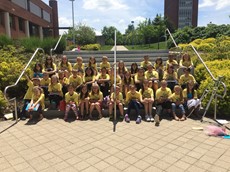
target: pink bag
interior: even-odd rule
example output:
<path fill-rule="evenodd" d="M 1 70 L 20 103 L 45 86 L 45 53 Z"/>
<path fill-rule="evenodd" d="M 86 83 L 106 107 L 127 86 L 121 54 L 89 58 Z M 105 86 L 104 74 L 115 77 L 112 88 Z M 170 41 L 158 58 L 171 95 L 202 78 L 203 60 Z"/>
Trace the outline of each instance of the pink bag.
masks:
<path fill-rule="evenodd" d="M 204 133 L 210 136 L 223 136 L 227 135 L 226 128 L 222 127 L 214 126 L 208 126 L 204 128 Z"/>

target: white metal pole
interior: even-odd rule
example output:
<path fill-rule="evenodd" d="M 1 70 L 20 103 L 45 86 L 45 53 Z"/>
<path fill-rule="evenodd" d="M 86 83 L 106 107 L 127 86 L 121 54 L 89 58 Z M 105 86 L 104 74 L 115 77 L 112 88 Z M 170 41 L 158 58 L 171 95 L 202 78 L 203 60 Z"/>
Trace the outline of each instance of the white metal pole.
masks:
<path fill-rule="evenodd" d="M 114 87 L 114 122 L 116 119 L 116 115 L 117 117 L 116 112 L 116 53 L 117 49 L 116 42 L 116 31 L 115 29 L 114 40 L 114 67 L 113 65 L 114 69 L 114 85 L 113 83 Z"/>

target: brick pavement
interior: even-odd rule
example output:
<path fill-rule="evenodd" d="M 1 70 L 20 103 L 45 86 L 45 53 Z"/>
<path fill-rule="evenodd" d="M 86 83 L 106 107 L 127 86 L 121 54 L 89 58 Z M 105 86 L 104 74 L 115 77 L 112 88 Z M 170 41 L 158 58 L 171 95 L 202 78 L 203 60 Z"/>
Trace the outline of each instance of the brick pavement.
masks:
<path fill-rule="evenodd" d="M 68 172 L 75 171 L 87 172 L 102 171 L 107 171 L 111 172 L 115 171 L 136 172 L 134 171 L 156 172 L 160 171 L 173 172 L 187 171 L 192 172 L 201 172 L 206 171 L 221 172 L 230 171 L 230 140 L 214 137 L 206 136 L 202 131 L 192 130 L 192 127 L 209 125 L 206 123 L 202 123 L 189 119 L 184 122 L 162 120 L 160 127 L 155 127 L 153 123 L 142 122 L 140 125 L 136 125 L 134 120 L 128 124 L 124 122 L 117 124 L 117 129 L 115 133 L 112 131 L 113 127 L 113 122 L 108 122 L 108 118 L 104 118 L 98 121 L 81 121 L 65 122 L 61 119 L 45 119 L 34 125 L 25 125 L 27 121 L 22 121 L 0 134 L 0 172 L 11 171 L 18 171 L 27 172 L 37 171 L 41 172 L 64 171 Z M 12 121 L 0 122 L 0 131 L 7 127 Z"/>

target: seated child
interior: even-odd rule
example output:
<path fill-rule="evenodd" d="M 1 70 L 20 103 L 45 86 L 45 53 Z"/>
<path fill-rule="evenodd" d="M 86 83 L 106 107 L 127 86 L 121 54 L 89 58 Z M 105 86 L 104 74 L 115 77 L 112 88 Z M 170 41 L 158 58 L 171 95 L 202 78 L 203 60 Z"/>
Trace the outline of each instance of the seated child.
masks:
<path fill-rule="evenodd" d="M 83 119 L 84 119 L 85 115 L 84 114 L 84 109 L 87 117 L 88 116 L 89 110 L 89 90 L 87 89 L 87 85 L 83 84 L 81 90 L 79 94 L 79 100 L 80 114 Z"/>
<path fill-rule="evenodd" d="M 74 90 L 74 88 L 72 84 L 71 84 L 69 85 L 68 86 L 68 91 L 65 95 L 66 108 L 64 118 L 65 122 L 66 120 L 67 122 L 68 114 L 71 108 L 74 111 L 76 118 L 77 121 L 79 119 L 78 110 L 77 112 L 78 108 L 78 95 Z"/>
<path fill-rule="evenodd" d="M 142 87 L 139 91 L 139 92 L 141 95 L 141 102 L 144 106 L 145 112 L 145 118 L 147 122 L 153 122 L 154 120 L 152 114 L 152 109 L 154 101 L 154 97 L 152 96 L 154 96 L 152 88 L 149 88 L 149 82 L 148 80 L 144 80 Z"/>
<path fill-rule="evenodd" d="M 33 92 L 32 94 L 32 98 L 30 102 L 27 107 L 28 110 L 27 110 L 29 114 L 29 118 L 30 120 L 32 119 L 32 115 L 31 112 L 33 111 L 37 111 L 40 115 L 39 120 L 42 120 L 43 118 L 42 111 L 45 107 L 44 101 L 45 97 L 43 93 L 42 87 L 41 89 L 39 86 L 34 86 L 32 92 Z"/>
<path fill-rule="evenodd" d="M 103 95 L 99 88 L 99 85 L 97 83 L 93 83 L 92 86 L 92 90 L 89 96 L 89 100 L 90 110 L 89 118 L 92 119 L 92 113 L 95 108 L 97 109 L 95 110 L 97 110 L 99 114 L 99 118 L 102 118 L 102 113 L 101 104 L 103 99 Z"/>
<path fill-rule="evenodd" d="M 173 116 L 176 121 L 180 121 L 178 120 L 182 121 L 186 120 L 185 111 L 183 104 L 183 99 L 182 90 L 180 86 L 178 85 L 177 84 L 174 88 L 174 93 L 168 98 L 171 100 L 172 104 L 171 104 L 172 106 L 172 110 Z M 182 114 L 181 116 L 180 114 L 181 118 L 179 118 L 175 112 L 177 107 L 178 108 L 179 108 Z"/>
<path fill-rule="evenodd" d="M 124 101 L 122 93 L 120 91 L 120 87 L 118 86 L 116 86 L 116 100 L 114 100 L 114 91 L 111 95 L 109 106 L 109 119 L 111 122 L 114 118 L 114 115 L 113 117 L 112 112 L 114 107 L 114 103 L 116 103 L 116 107 L 120 108 L 119 109 L 120 115 L 120 120 L 122 121 L 124 117 L 124 112 L 123 105 Z"/>
<path fill-rule="evenodd" d="M 167 109 L 167 112 L 170 113 L 171 113 L 171 102 L 169 101 L 169 97 L 170 97 L 172 93 L 171 94 L 171 89 L 167 87 L 167 82 L 164 80 L 162 80 L 161 83 L 161 87 L 157 89 L 156 94 L 156 111 L 155 120 L 156 124 L 154 125 L 159 126 L 160 120 L 159 122 L 159 118 L 162 114 L 163 109 Z"/>
<path fill-rule="evenodd" d="M 140 113 L 140 109 L 142 106 L 141 102 L 140 104 L 141 99 L 141 95 L 137 90 L 136 92 L 136 88 L 135 85 L 130 85 L 130 91 L 127 93 L 126 98 L 126 103 L 128 106 L 127 112 L 125 116 L 125 120 L 128 124 L 130 122 L 130 118 L 129 117 L 131 110 L 131 109 L 135 109 L 136 111 L 137 118 L 136 120 L 136 124 L 140 124 L 141 122 L 142 117 L 141 117 Z"/>

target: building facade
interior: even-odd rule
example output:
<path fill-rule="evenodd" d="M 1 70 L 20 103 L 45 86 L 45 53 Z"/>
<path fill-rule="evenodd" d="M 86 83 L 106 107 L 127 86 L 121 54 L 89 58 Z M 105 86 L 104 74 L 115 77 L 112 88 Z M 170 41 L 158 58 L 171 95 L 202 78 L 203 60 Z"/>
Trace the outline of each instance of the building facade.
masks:
<path fill-rule="evenodd" d="M 174 26 L 177 30 L 177 28 L 182 28 L 186 26 L 188 26 L 197 27 L 198 19 L 198 0 L 165 0 L 164 3 L 164 14 Z"/>
<path fill-rule="evenodd" d="M 4 34 L 11 38 L 15 39 L 23 37 L 31 37 L 33 36 L 42 38 L 50 36 L 57 37 L 59 36 L 58 25 L 58 15 L 57 0 L 50 0 L 49 5 L 45 4 L 42 0 L 0 0 L 0 34 Z"/>

